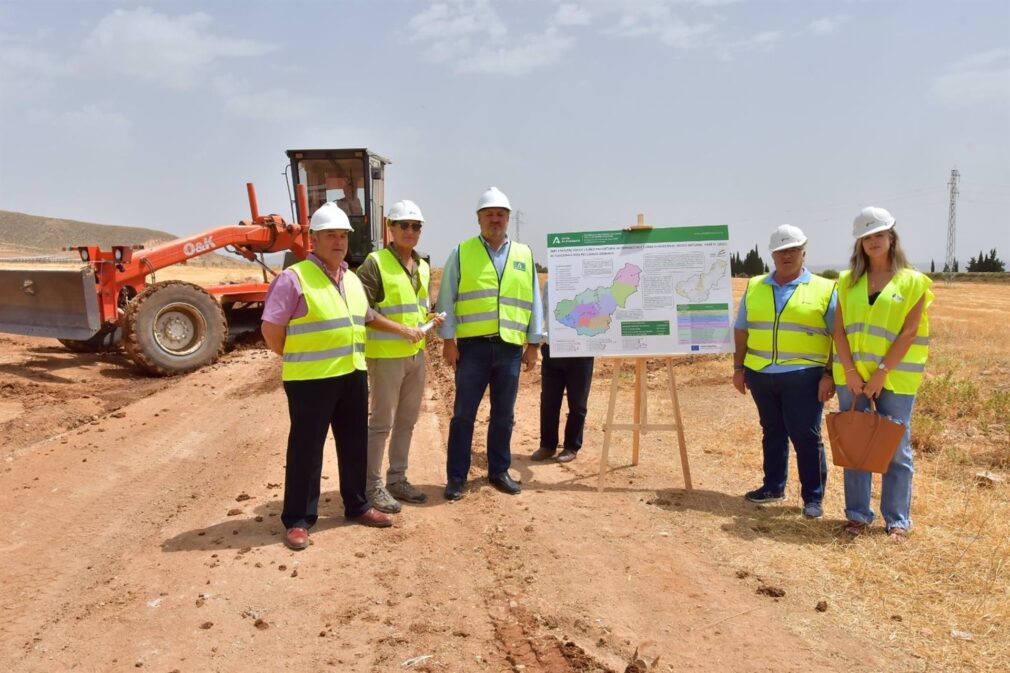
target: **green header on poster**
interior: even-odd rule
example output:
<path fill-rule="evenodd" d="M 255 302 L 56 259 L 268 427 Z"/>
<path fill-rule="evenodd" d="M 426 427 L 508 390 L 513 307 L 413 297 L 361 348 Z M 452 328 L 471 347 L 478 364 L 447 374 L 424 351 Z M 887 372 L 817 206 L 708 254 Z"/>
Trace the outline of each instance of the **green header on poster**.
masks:
<path fill-rule="evenodd" d="M 708 304 L 683 304 L 676 307 L 677 312 L 715 311 L 729 311 L 729 305 L 724 303 L 710 303 Z"/>
<path fill-rule="evenodd" d="M 547 237 L 547 248 L 624 245 L 634 245 L 681 242 L 728 241 L 728 225 L 657 228 L 638 230 L 620 230 L 550 233 Z"/>
<path fill-rule="evenodd" d="M 621 331 L 621 336 L 669 336 L 671 333 L 670 321 L 624 321 L 620 323 Z"/>

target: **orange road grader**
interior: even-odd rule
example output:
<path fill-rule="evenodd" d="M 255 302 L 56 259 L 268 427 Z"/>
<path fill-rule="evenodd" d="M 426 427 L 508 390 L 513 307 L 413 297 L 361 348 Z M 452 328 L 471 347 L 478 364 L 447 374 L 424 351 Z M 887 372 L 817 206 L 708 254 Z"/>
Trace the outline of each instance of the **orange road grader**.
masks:
<path fill-rule="evenodd" d="M 285 264 L 306 258 L 311 248 L 308 226 L 309 215 L 325 201 L 336 201 L 348 215 L 354 229 L 350 234 L 348 261 L 355 267 L 372 250 L 384 244 L 384 168 L 390 161 L 365 149 L 335 149 L 327 150 L 289 150 L 286 172 L 293 223 L 276 214 L 260 215 L 253 184 L 246 184 L 252 218 L 234 225 L 215 228 L 146 249 L 141 246 L 114 246 L 109 250 L 87 245 L 68 246 L 78 253 L 83 264 L 79 270 L 0 270 L 0 332 L 53 337 L 75 352 L 107 352 L 121 347 L 138 367 L 153 375 L 168 376 L 192 371 L 215 361 L 224 351 L 230 333 L 257 328 L 272 269 L 265 263 L 264 254 L 285 252 Z M 264 281 L 203 287 L 186 281 L 156 280 L 156 271 L 220 250 L 228 250 L 262 266 Z"/>

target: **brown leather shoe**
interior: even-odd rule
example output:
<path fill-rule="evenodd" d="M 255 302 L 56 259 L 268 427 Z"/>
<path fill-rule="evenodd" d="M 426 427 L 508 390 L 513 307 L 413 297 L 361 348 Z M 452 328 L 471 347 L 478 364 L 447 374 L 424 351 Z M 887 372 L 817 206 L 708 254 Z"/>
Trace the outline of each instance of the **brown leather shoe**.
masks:
<path fill-rule="evenodd" d="M 558 462 L 565 463 L 573 461 L 577 456 L 577 452 L 569 449 L 565 449 L 559 454 L 557 458 Z"/>
<path fill-rule="evenodd" d="M 361 515 L 352 518 L 352 521 L 368 527 L 374 527 L 381 528 L 393 526 L 393 518 L 381 512 L 374 508 L 369 508 L 366 512 Z"/>
<path fill-rule="evenodd" d="M 545 447 L 540 447 L 530 456 L 531 460 L 537 461 L 541 461 L 546 460 L 552 458 L 555 454 L 556 449 Z"/>
<path fill-rule="evenodd" d="M 302 550 L 308 547 L 310 543 L 307 529 L 299 527 L 294 527 L 287 530 L 284 539 L 284 544 L 289 548 L 293 550 Z"/>

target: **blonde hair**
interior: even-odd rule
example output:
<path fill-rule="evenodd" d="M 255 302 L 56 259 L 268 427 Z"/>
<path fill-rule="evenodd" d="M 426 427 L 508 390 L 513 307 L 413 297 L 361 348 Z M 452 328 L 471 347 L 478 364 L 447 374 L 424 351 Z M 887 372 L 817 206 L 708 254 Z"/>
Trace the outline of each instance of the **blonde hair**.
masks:
<path fill-rule="evenodd" d="M 862 276 L 869 269 L 869 259 L 864 250 L 862 244 L 863 237 L 855 241 L 854 249 L 850 261 L 850 286 L 854 287 Z M 894 273 L 911 266 L 900 243 L 900 239 L 895 226 L 888 230 L 890 236 L 890 247 L 889 252 L 890 270 Z"/>

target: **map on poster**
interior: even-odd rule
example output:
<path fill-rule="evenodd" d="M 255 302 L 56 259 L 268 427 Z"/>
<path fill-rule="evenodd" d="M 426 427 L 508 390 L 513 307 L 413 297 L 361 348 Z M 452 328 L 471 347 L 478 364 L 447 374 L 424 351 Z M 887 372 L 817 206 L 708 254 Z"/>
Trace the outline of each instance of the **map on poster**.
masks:
<path fill-rule="evenodd" d="M 547 318 L 552 357 L 600 356 L 635 357 L 662 355 L 733 352 L 731 281 L 727 225 L 555 233 L 548 234 L 548 275 Z"/>

